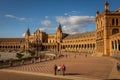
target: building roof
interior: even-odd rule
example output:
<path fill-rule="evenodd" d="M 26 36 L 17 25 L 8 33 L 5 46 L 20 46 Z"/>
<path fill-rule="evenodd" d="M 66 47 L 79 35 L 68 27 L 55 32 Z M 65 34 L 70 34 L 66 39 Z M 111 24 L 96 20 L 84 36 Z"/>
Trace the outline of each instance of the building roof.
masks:
<path fill-rule="evenodd" d="M 0 42 L 24 42 L 25 40 L 25 38 L 0 38 Z"/>
<path fill-rule="evenodd" d="M 30 35 L 30 32 L 29 27 L 27 31 L 26 30 L 26 35 Z"/>
<path fill-rule="evenodd" d="M 66 38 L 65 36 L 64 40 L 71 39 L 83 38 L 90 37 L 94 37 L 95 35 L 95 31 L 90 31 L 92 32 L 87 32 L 76 34 L 69 34 Z"/>

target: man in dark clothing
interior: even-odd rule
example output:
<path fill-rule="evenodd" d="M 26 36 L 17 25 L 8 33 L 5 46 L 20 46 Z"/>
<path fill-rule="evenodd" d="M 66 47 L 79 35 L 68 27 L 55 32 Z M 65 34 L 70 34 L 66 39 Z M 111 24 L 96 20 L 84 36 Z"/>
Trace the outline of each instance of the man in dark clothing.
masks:
<path fill-rule="evenodd" d="M 54 68 L 54 75 L 56 75 L 57 69 L 57 65 L 55 63 Z"/>

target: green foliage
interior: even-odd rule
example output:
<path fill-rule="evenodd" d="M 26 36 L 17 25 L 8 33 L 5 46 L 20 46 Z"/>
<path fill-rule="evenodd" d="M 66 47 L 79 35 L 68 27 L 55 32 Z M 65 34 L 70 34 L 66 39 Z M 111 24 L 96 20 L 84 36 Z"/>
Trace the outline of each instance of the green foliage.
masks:
<path fill-rule="evenodd" d="M 25 57 L 23 57 L 22 60 L 29 60 L 33 57 L 27 56 Z"/>
<path fill-rule="evenodd" d="M 28 50 L 28 51 L 32 58 L 35 54 L 35 51 Z"/>
<path fill-rule="evenodd" d="M 21 58 L 25 55 L 18 53 L 17 52 L 16 57 L 19 59 L 23 59 Z"/>

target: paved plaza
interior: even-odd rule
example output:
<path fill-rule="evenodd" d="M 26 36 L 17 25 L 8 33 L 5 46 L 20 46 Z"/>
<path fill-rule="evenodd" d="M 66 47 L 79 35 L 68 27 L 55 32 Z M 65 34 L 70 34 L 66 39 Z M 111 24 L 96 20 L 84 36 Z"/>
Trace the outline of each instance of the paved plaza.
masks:
<path fill-rule="evenodd" d="M 39 75 L 26 74 L 26 75 L 22 73 L 8 72 L 6 72 L 0 71 L 0 80 L 72 80 L 70 79 L 57 78 L 49 77 L 39 76 L 41 75 L 37 76 Z M 7 74 L 7 78 L 6 76 Z"/>
<path fill-rule="evenodd" d="M 101 57 L 89 56 L 88 54 L 87 58 L 85 55 L 82 55 L 78 53 L 62 52 L 63 55 L 64 53 L 64 57 L 59 59 L 49 61 L 26 65 L 14 67 L 10 67 L 6 69 L 1 69 L 1 71 L 10 72 L 24 73 L 29 74 L 34 74 L 38 75 L 54 77 L 56 78 L 56 77 L 69 79 L 80 80 L 80 79 L 83 80 L 83 79 L 86 80 L 92 80 L 96 79 L 94 80 L 101 79 L 99 80 L 108 79 L 120 79 L 120 72 L 117 71 L 116 66 L 117 60 L 114 59 L 110 57 Z M 59 74 L 55 76 L 54 74 L 53 67 L 55 64 L 58 65 L 63 65 L 63 63 L 66 67 L 66 74 L 65 76 L 59 75 Z M 66 55 L 67 53 L 67 57 Z"/>

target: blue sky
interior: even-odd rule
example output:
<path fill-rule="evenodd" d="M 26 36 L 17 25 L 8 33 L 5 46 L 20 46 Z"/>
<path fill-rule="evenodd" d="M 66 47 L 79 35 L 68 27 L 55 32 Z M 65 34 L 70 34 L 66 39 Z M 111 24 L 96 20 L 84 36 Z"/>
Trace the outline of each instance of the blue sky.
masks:
<path fill-rule="evenodd" d="M 31 32 L 31 34 L 37 29 L 39 29 L 48 33 L 55 33 L 59 22 L 62 24 L 63 32 L 68 33 L 78 33 L 82 32 L 95 30 L 95 23 L 94 21 L 96 13 L 96 10 L 99 10 L 101 14 L 104 10 L 104 3 L 107 1 L 105 0 L 1 0 L 0 3 L 0 38 L 7 37 L 5 38 L 16 37 L 23 37 L 23 35 L 29 27 Z M 116 9 L 120 8 L 120 0 L 107 0 L 108 1 L 110 5 L 109 7 L 111 11 L 118 10 Z"/>

